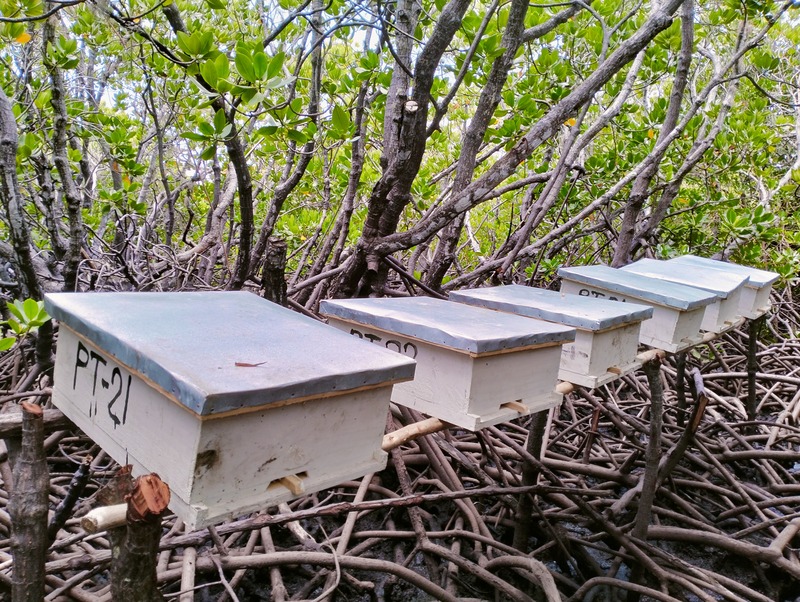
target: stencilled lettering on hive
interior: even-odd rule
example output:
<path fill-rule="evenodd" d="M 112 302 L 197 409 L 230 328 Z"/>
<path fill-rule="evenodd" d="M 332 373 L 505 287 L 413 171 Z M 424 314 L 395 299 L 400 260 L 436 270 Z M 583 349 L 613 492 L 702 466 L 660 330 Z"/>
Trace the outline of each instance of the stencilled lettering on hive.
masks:
<path fill-rule="evenodd" d="M 613 301 L 627 302 L 627 299 L 623 297 L 619 297 L 612 295 L 608 295 L 602 292 L 585 288 L 581 288 L 578 294 L 585 297 L 600 298 L 607 299 Z"/>
<path fill-rule="evenodd" d="M 369 341 L 373 343 L 381 345 L 388 349 L 403 354 L 413 359 L 417 358 L 418 348 L 413 342 L 404 342 L 394 339 L 385 339 L 375 333 L 363 332 L 351 327 L 350 334 Z"/>
<path fill-rule="evenodd" d="M 125 424 L 127 420 L 131 387 L 134 379 L 132 375 L 96 351 L 88 348 L 81 341 L 77 341 L 72 384 L 73 391 L 79 392 L 79 396 L 84 396 L 89 399 L 88 417 L 97 419 L 99 410 L 103 410 L 103 416 L 107 415 L 111 421 L 114 429 Z"/>

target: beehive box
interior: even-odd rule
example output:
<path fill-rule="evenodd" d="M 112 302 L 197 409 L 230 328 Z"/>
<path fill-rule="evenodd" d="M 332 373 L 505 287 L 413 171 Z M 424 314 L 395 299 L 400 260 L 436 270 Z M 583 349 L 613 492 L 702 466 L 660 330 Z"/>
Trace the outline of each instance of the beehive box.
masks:
<path fill-rule="evenodd" d="M 716 295 L 699 289 L 598 265 L 566 268 L 560 268 L 557 273 L 562 279 L 560 292 L 598 299 L 639 303 L 653 307 L 653 317 L 642 322 L 639 339 L 641 343 L 670 352 L 682 351 L 702 341 L 701 325 L 706 307 L 717 299 Z"/>
<path fill-rule="evenodd" d="M 387 456 L 381 449 L 392 384 L 413 377 L 414 361 L 387 351 L 374 349 L 321 323 L 244 292 L 189 292 L 185 293 L 137 293 L 53 294 L 46 296 L 46 310 L 60 322 L 53 403 L 120 464 L 132 463 L 134 474 L 156 472 L 172 489 L 170 508 L 193 529 L 273 505 L 384 468 Z"/>
<path fill-rule="evenodd" d="M 418 361 L 414 381 L 395 386 L 392 401 L 470 430 L 475 430 L 555 406 L 562 398 L 555 390 L 562 343 L 574 340 L 575 331 L 571 328 L 436 299 L 416 297 L 325 301 L 320 306 L 321 313 L 327 316 L 331 325 L 383 347 L 408 355 Z"/>
<path fill-rule="evenodd" d="M 701 327 L 705 331 L 718 334 L 732 328 L 742 316 L 739 310 L 740 300 L 749 277 L 726 272 L 682 264 L 671 264 L 665 261 L 642 259 L 619 269 L 621 270 L 700 289 L 714 294 L 719 298 L 706 307 Z"/>
<path fill-rule="evenodd" d="M 752 319 L 759 317 L 770 311 L 770 294 L 774 283 L 780 276 L 776 273 L 731 263 L 690 255 L 685 255 L 667 261 L 671 264 L 696 266 L 697 267 L 723 271 L 742 276 L 747 276 L 749 279 L 744 288 L 740 300 L 739 311 L 744 317 Z"/>
<path fill-rule="evenodd" d="M 562 345 L 559 379 L 572 383 L 593 388 L 609 382 L 641 365 L 636 359 L 639 342 L 639 335 L 642 321 L 653 317 L 653 308 L 649 306 L 598 299 L 517 285 L 509 285 L 452 292 L 450 300 L 570 326 L 576 329 L 576 341 Z"/>

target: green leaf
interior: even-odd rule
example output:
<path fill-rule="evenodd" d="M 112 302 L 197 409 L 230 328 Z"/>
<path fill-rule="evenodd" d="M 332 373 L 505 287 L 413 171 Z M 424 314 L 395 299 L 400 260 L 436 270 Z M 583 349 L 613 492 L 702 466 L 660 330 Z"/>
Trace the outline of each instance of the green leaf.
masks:
<path fill-rule="evenodd" d="M 307 141 L 307 137 L 301 131 L 297 130 L 288 130 L 287 135 L 289 139 L 298 143 L 299 144 L 305 144 Z"/>
<path fill-rule="evenodd" d="M 241 77 L 249 83 L 253 83 L 257 80 L 254 69 L 252 59 L 247 55 L 237 52 L 235 59 L 235 64 L 237 71 Z"/>
<path fill-rule="evenodd" d="M 6 302 L 7 308 L 12 315 L 20 321 L 24 321 L 24 309 L 21 302 L 17 300 L 13 302 Z"/>
<path fill-rule="evenodd" d="M 255 133 L 256 135 L 264 137 L 272 137 L 277 131 L 279 126 L 265 126 L 258 129 Z"/>
<path fill-rule="evenodd" d="M 266 56 L 263 52 L 256 52 L 253 56 L 253 62 L 252 60 L 254 74 L 256 79 L 259 80 L 263 79 L 267 72 L 269 65 L 268 60 Z"/>
<path fill-rule="evenodd" d="M 256 97 L 256 96 L 260 96 L 255 88 L 249 87 L 243 89 L 241 95 L 242 99 L 246 104 L 250 104 Z"/>
<path fill-rule="evenodd" d="M 0 340 L 0 352 L 6 351 L 12 347 L 16 341 L 16 337 L 6 337 L 1 339 Z"/>
<path fill-rule="evenodd" d="M 211 9 L 218 10 L 223 10 L 227 8 L 227 4 L 221 0 L 205 0 Z"/>
<path fill-rule="evenodd" d="M 214 49 L 214 40 L 212 32 L 196 32 L 192 34 L 193 41 L 195 48 L 195 55 L 200 56 L 206 56 Z"/>
<path fill-rule="evenodd" d="M 36 300 L 28 298 L 23 303 L 23 310 L 26 318 L 26 322 L 30 322 L 31 320 L 35 320 L 39 313 L 39 307 Z"/>
<path fill-rule="evenodd" d="M 361 67 L 367 70 L 373 70 L 378 68 L 380 63 L 379 55 L 373 51 L 368 51 L 367 54 L 360 59 L 359 63 Z"/>
<path fill-rule="evenodd" d="M 489 58 L 493 60 L 501 56 L 505 53 L 506 49 L 505 47 L 500 47 L 493 50 L 488 53 Z"/>
<path fill-rule="evenodd" d="M 230 74 L 230 66 L 228 57 L 224 54 L 220 53 L 214 60 L 214 63 L 218 79 L 222 79 L 227 78 Z"/>
<path fill-rule="evenodd" d="M 212 145 L 204 150 L 199 157 L 203 160 L 212 160 L 216 153 L 216 146 Z"/>
<path fill-rule="evenodd" d="M 209 138 L 201 134 L 196 133 L 192 132 L 184 132 L 179 135 L 183 138 L 194 141 L 205 141 Z"/>
<path fill-rule="evenodd" d="M 350 125 L 350 118 L 348 112 L 338 105 L 334 107 L 332 114 L 332 124 L 334 129 L 344 132 L 349 131 Z"/>
<path fill-rule="evenodd" d="M 194 54 L 191 49 L 191 36 L 183 31 L 177 31 L 177 42 L 179 47 L 182 51 L 188 55 L 192 55 Z"/>
<path fill-rule="evenodd" d="M 4 32 L 6 36 L 10 39 L 15 39 L 25 32 L 26 25 L 23 23 L 6 23 Z M 4 13 L 6 11 L 1 11 Z"/>
<path fill-rule="evenodd" d="M 227 124 L 227 118 L 223 110 L 218 110 L 214 116 L 214 129 L 217 134 L 221 133 L 224 128 Z"/>
<path fill-rule="evenodd" d="M 287 85 L 292 82 L 294 78 L 290 77 L 276 77 L 266 81 L 263 89 L 268 90 L 286 86 Z"/>
<path fill-rule="evenodd" d="M 284 62 L 286 56 L 284 52 L 278 52 L 270 61 L 267 70 L 267 78 L 271 79 L 277 76 L 281 73 Z"/>
<path fill-rule="evenodd" d="M 14 318 L 10 318 L 7 322 L 11 329 L 15 334 L 19 336 L 24 334 L 24 330 L 19 320 Z"/>
<path fill-rule="evenodd" d="M 73 53 L 77 51 L 77 40 L 68 38 L 67 38 L 61 34 L 56 41 L 56 46 L 59 51 L 64 54 L 69 54 Z"/>
<path fill-rule="evenodd" d="M 213 125 L 207 122 L 201 122 L 198 124 L 198 128 L 202 134 L 209 138 L 213 137 L 215 135 L 216 131 Z"/>
<path fill-rule="evenodd" d="M 215 61 L 208 60 L 201 64 L 200 69 L 200 73 L 205 81 L 213 88 L 217 87 L 219 77 L 217 73 L 216 65 Z"/>

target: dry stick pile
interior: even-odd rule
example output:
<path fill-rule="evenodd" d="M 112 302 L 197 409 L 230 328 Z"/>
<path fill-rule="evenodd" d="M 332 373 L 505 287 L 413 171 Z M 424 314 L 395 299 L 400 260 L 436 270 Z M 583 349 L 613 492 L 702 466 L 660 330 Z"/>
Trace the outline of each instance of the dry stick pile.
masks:
<path fill-rule="evenodd" d="M 567 397 L 553 418 L 547 450 L 542 463 L 530 458 L 540 475 L 538 485 L 519 488 L 528 422 L 508 423 L 476 433 L 453 430 L 425 436 L 393 450 L 386 471 L 214 528 L 189 533 L 170 516 L 164 521 L 157 573 L 165 598 L 172 600 L 331 600 L 335 597 L 350 600 L 612 600 L 626 595 L 655 600 L 794 601 L 800 594 L 800 423 L 800 343 L 793 338 L 800 321 L 786 292 L 759 343 L 758 420 L 746 421 L 746 334 L 738 331 L 688 354 L 686 372 L 694 370 L 699 392 L 685 386 L 688 409 L 678 410 L 677 358 L 668 358 L 659 373 L 665 397 L 661 471 L 649 521 L 635 528 L 651 416 L 648 381 L 641 371 L 599 391 L 578 390 Z M 104 533 L 86 535 L 77 518 L 91 507 L 91 495 L 118 467 L 78 431 L 59 431 L 47 436 L 51 509 L 68 497 L 76 469 L 91 465 L 91 481 L 72 518 L 57 533 L 46 562 L 46 600 L 110 600 L 108 580 L 109 543 Z M 16 391 L 25 376 L 26 357 L 13 352 L 0 359 L 6 406 L 21 400 L 49 402 L 48 390 Z M 511 548 L 517 495 L 535 495 L 534 520 L 526 554 Z M 5 485 L 0 496 L 0 584 L 10 585 L 10 525 Z M 684 434 L 692 422 L 693 396 L 709 400 L 693 438 Z M 402 408 L 391 419 L 393 429 L 421 418 Z M 0 470 L 3 482 L 9 483 L 10 469 L 4 457 Z"/>

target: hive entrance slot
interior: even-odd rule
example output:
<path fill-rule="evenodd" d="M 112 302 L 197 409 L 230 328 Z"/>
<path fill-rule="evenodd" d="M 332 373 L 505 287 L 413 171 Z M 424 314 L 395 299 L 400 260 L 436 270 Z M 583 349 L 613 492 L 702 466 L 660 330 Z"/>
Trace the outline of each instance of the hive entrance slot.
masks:
<path fill-rule="evenodd" d="M 518 412 L 522 414 L 528 414 L 530 409 L 519 400 L 517 401 L 513 401 L 502 404 L 501 408 L 507 409 Z"/>
<path fill-rule="evenodd" d="M 294 495 L 300 495 L 304 493 L 305 489 L 303 479 L 306 479 L 308 475 L 306 471 L 305 471 L 292 475 L 285 476 L 270 482 L 267 489 L 274 489 L 278 487 L 284 487 L 290 491 Z"/>

